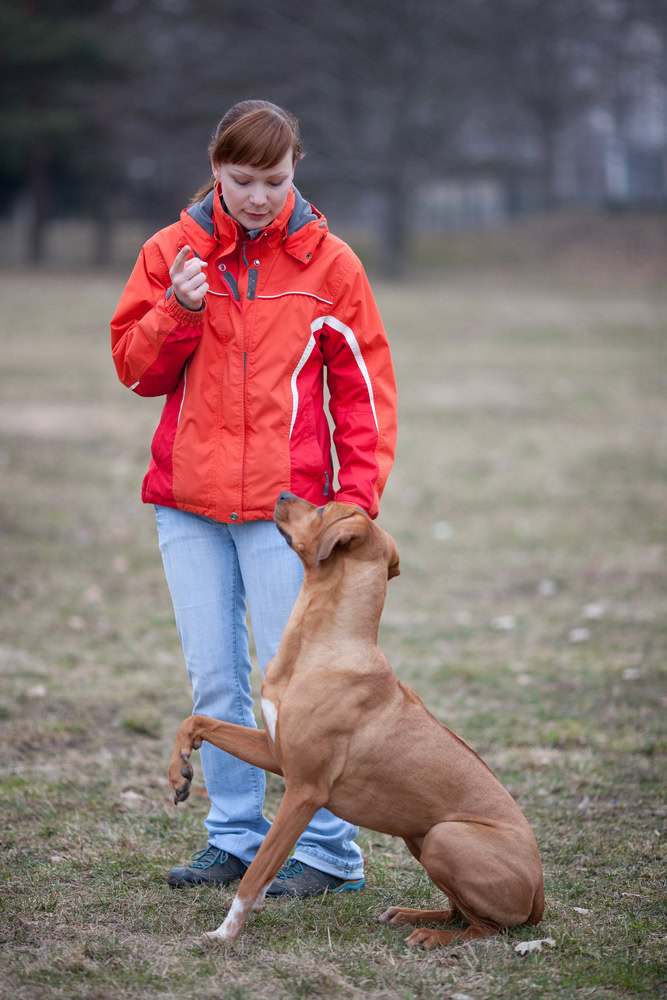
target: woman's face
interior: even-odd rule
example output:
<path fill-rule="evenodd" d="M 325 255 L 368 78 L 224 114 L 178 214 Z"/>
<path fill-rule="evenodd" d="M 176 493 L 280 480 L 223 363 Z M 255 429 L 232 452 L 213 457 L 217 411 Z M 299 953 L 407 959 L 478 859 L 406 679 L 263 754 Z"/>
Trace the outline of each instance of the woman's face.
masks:
<path fill-rule="evenodd" d="M 265 169 L 232 163 L 212 164 L 213 173 L 221 184 L 223 198 L 229 214 L 247 229 L 257 229 L 270 225 L 283 208 L 293 180 L 294 172 L 292 152 L 290 151 L 275 166 Z"/>

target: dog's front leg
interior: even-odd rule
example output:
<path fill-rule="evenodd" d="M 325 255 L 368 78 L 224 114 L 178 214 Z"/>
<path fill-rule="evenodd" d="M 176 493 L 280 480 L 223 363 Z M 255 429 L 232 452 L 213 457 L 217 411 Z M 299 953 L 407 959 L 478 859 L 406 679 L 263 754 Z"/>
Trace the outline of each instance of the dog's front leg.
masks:
<path fill-rule="evenodd" d="M 215 931 L 207 932 L 206 937 L 213 941 L 218 940 L 231 943 L 239 937 L 251 912 L 261 912 L 265 894 L 298 838 L 319 808 L 327 801 L 312 788 L 290 789 L 288 786 L 275 819 L 252 862 L 243 877 L 226 919 Z"/>
<path fill-rule="evenodd" d="M 189 794 L 193 771 L 189 761 L 190 755 L 193 749 L 199 749 L 203 740 L 211 743 L 236 757 L 262 769 L 281 775 L 282 771 L 274 753 L 265 730 L 251 728 L 217 720 L 203 715 L 192 715 L 181 724 L 177 735 L 174 749 L 168 770 L 169 783 L 173 790 L 175 804 L 186 799 Z"/>

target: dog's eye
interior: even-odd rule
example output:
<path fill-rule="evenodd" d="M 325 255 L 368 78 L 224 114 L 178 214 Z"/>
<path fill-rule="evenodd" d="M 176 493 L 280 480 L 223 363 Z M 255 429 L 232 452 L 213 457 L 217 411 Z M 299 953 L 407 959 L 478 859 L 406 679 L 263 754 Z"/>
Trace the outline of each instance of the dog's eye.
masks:
<path fill-rule="evenodd" d="M 324 512 L 325 508 L 324 506 L 317 508 L 317 512 L 318 516 L 322 516 Z"/>

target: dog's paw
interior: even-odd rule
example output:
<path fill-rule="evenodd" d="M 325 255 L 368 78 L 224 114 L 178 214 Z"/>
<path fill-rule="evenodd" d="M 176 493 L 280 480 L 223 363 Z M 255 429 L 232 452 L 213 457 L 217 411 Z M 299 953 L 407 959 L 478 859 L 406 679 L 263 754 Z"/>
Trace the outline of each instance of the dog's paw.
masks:
<path fill-rule="evenodd" d="M 190 791 L 190 782 L 187 781 L 177 788 L 174 789 L 174 804 L 177 805 L 181 802 L 185 801 L 189 797 Z"/>
<path fill-rule="evenodd" d="M 378 917 L 376 918 L 378 923 L 393 926 L 412 923 L 408 920 L 403 915 L 401 907 L 391 906 Z"/>
<path fill-rule="evenodd" d="M 421 928 L 412 932 L 405 940 L 406 945 L 422 949 L 430 949 L 438 942 L 432 938 L 432 931 Z"/>
<path fill-rule="evenodd" d="M 189 761 L 189 755 L 182 751 L 180 756 L 183 763 L 179 772 L 178 759 L 170 765 L 169 772 L 169 781 L 174 791 L 174 804 L 184 801 L 189 797 L 191 784 L 194 773 Z M 180 783 L 180 777 L 186 780 Z"/>
<path fill-rule="evenodd" d="M 203 948 L 213 948 L 222 943 L 223 939 L 219 937 L 216 931 L 202 933 L 199 940 Z"/>
<path fill-rule="evenodd" d="M 420 928 L 413 931 L 405 940 L 406 945 L 410 947 L 415 947 L 424 950 L 430 950 L 435 947 L 441 945 L 449 944 L 454 936 L 450 932 L 442 931 L 426 928 Z"/>
<path fill-rule="evenodd" d="M 200 939 L 203 946 L 214 947 L 224 945 L 230 945 L 234 943 L 240 935 L 240 931 L 236 933 L 231 933 L 220 927 L 213 931 L 204 932 Z"/>

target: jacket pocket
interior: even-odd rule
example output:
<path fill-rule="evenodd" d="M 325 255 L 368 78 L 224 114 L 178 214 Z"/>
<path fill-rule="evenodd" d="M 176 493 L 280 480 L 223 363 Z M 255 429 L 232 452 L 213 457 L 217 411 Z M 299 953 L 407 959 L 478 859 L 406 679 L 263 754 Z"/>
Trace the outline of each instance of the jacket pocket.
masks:
<path fill-rule="evenodd" d="M 290 440 L 291 465 L 293 472 L 319 480 L 323 478 L 327 463 L 324 458 L 317 435 L 315 417 L 312 396 L 307 396 L 297 416 Z"/>

